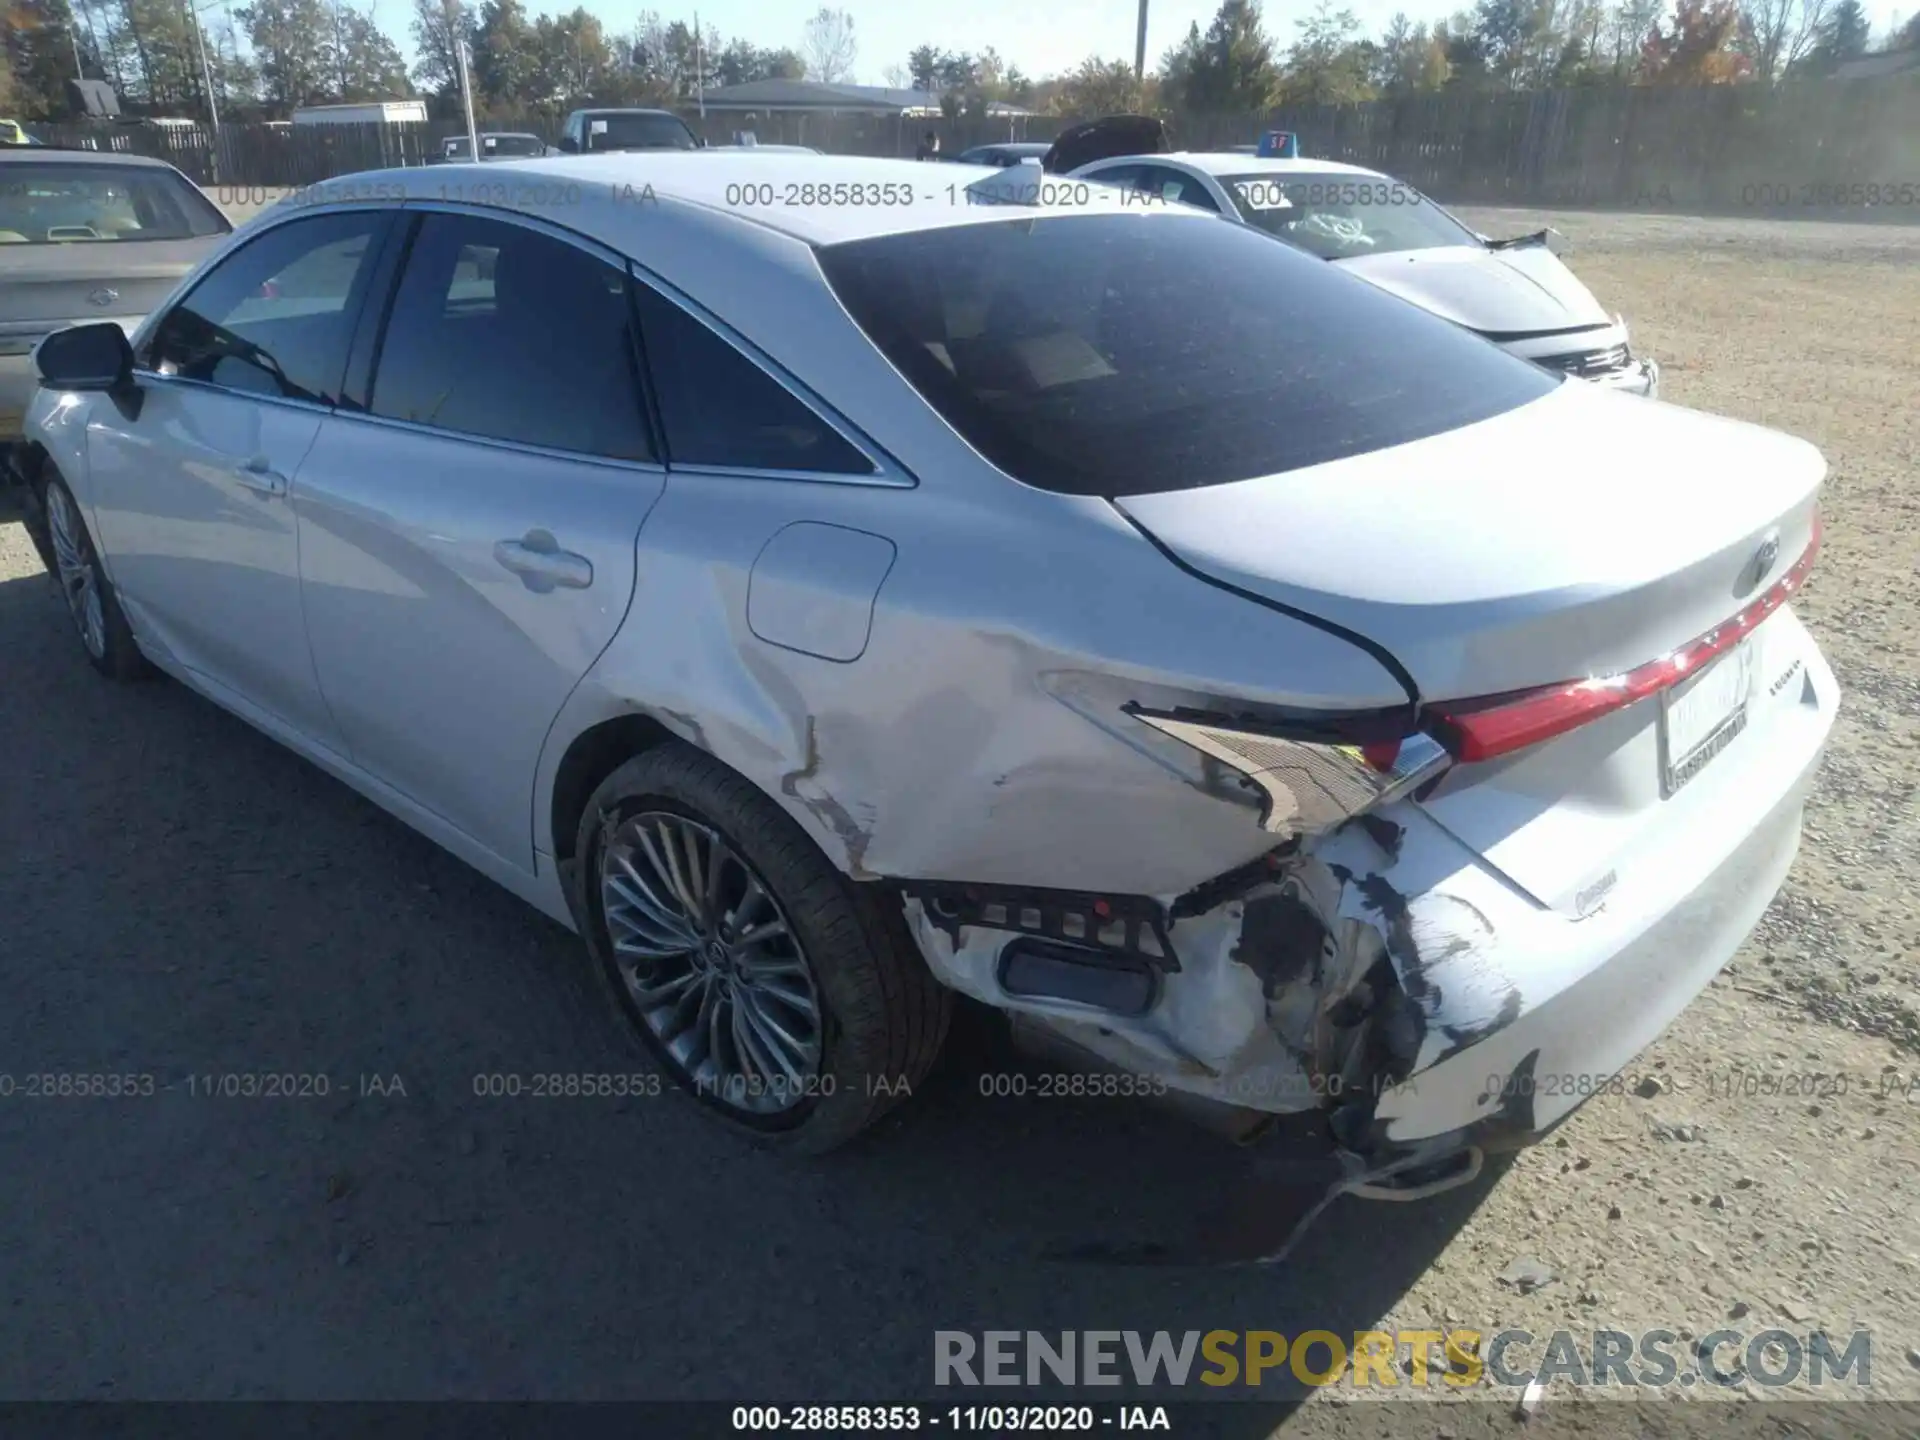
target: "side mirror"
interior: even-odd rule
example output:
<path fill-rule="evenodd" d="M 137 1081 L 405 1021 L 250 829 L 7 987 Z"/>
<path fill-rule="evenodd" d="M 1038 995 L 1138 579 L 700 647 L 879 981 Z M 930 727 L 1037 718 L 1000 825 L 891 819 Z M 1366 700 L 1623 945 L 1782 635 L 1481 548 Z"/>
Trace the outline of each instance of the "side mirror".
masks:
<path fill-rule="evenodd" d="M 69 327 L 44 338 L 33 356 L 43 387 L 59 391 L 115 392 L 132 386 L 134 356 L 128 337 L 119 325 L 107 321 Z"/>
<path fill-rule="evenodd" d="M 578 142 L 570 135 L 563 135 L 559 141 L 559 150 L 568 153 L 578 153 Z"/>
<path fill-rule="evenodd" d="M 709 141 L 703 136 L 701 137 L 696 137 L 696 148 L 708 148 Z"/>

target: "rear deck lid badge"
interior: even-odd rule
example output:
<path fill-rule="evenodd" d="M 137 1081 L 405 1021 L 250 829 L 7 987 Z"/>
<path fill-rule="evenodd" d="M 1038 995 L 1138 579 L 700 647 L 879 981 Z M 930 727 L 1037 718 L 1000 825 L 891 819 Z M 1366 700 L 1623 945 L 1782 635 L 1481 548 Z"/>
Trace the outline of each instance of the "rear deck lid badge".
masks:
<path fill-rule="evenodd" d="M 1768 533 L 1762 540 L 1751 558 L 1740 574 L 1735 591 L 1736 597 L 1743 597 L 1759 586 L 1768 576 L 1777 561 L 1780 551 L 1779 535 L 1777 530 Z"/>

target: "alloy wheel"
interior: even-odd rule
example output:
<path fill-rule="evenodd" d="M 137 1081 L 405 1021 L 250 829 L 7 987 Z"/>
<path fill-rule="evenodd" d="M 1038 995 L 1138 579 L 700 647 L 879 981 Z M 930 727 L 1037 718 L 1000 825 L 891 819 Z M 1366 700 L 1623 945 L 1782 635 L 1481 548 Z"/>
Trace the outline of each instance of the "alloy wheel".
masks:
<path fill-rule="evenodd" d="M 652 810 L 628 815 L 602 845 L 599 868 L 600 894 L 614 966 L 642 1022 L 702 1096 L 759 1117 L 790 1111 L 817 1093 L 822 1051 L 822 1008 L 811 965 L 789 919 L 760 876 L 719 832 L 676 812 Z"/>
<path fill-rule="evenodd" d="M 58 484 L 48 487 L 46 502 L 48 523 L 56 565 L 58 582 L 88 653 L 98 661 L 106 652 L 106 627 L 99 575 L 84 532 L 65 489 Z"/>

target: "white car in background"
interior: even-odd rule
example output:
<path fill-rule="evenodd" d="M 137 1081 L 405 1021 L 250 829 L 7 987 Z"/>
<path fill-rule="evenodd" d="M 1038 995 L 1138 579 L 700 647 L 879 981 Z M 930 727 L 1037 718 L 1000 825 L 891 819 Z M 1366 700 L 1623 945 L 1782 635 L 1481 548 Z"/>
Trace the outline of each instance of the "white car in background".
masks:
<path fill-rule="evenodd" d="M 1482 237 L 1405 182 L 1362 167 L 1321 160 L 1256 158 L 1243 153 L 1157 153 L 1105 158 L 1070 171 L 1073 177 L 1122 187 L 1158 201 L 1196 206 L 1254 226 L 1495 341 L 1511 352 L 1560 372 L 1634 394 L 1657 397 L 1660 368 L 1653 359 L 1633 354 L 1625 320 L 1609 313 L 1554 252 L 1557 238 L 1551 230 L 1506 241 Z"/>

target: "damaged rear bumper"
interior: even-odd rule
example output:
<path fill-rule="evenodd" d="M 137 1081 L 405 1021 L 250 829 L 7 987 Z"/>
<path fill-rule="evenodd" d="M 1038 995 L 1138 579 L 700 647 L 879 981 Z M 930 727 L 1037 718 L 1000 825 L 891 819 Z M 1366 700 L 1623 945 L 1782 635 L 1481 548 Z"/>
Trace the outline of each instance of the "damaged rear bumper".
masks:
<path fill-rule="evenodd" d="M 1780 887 L 1798 850 L 1802 811 L 1832 719 L 1827 706 L 1817 721 L 1770 737 L 1769 786 L 1730 770 L 1718 778 L 1712 842 L 1697 829 L 1677 826 L 1665 850 L 1644 850 L 1612 880 L 1603 905 L 1578 919 L 1535 902 L 1411 800 L 1397 801 L 1300 850 L 1275 854 L 1267 871 L 1197 914 L 1179 914 L 1164 933 L 1169 954 L 1149 998 L 1124 1013 L 1075 999 L 1011 993 L 1000 983 L 1008 934 L 984 926 L 944 923 L 909 893 L 906 915 L 932 968 L 949 985 L 1044 1029 L 1083 1055 L 1230 1114 L 1255 1117 L 1322 1110 L 1344 1168 L 1344 1189 L 1430 1191 L 1469 1179 L 1481 1153 L 1525 1146 L 1549 1132 L 1590 1096 L 1617 1088 L 1619 1072 L 1673 1020 L 1738 950 Z M 1810 649 L 1822 692 L 1831 691 L 1831 673 Z"/>

